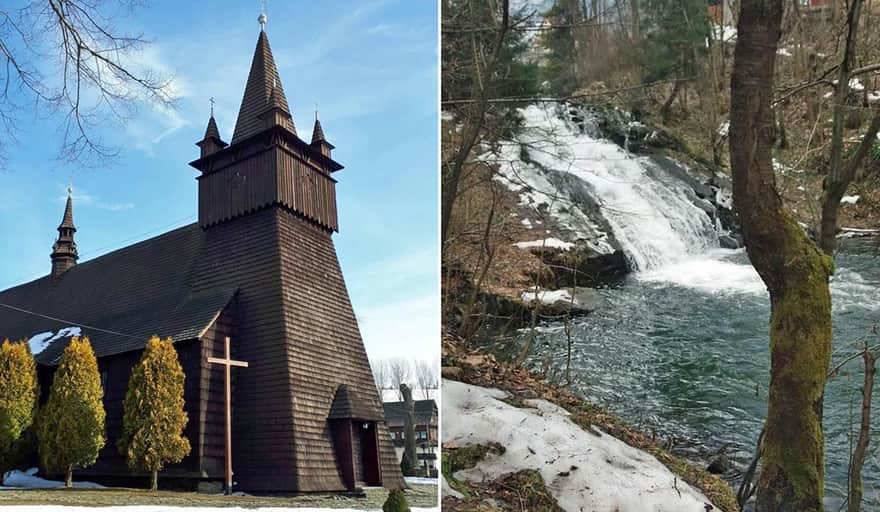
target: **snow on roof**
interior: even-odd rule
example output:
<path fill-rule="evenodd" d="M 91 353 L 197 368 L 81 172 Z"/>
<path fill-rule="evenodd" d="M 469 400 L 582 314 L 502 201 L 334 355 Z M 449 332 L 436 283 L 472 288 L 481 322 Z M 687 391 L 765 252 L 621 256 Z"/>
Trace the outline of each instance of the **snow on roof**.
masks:
<path fill-rule="evenodd" d="M 57 334 L 50 331 L 33 335 L 28 341 L 29 346 L 32 353 L 35 356 L 41 353 L 53 343 L 62 338 L 67 338 L 77 336 L 81 336 L 81 327 L 67 327 L 58 331 Z"/>
<path fill-rule="evenodd" d="M 567 411 L 545 400 L 526 400 L 527 408 L 519 408 L 499 400 L 508 396 L 505 392 L 443 379 L 442 390 L 444 403 L 443 442 L 464 446 L 496 442 L 507 448 L 503 455 L 491 456 L 471 469 L 456 472 L 456 478 L 472 481 L 494 480 L 508 473 L 529 469 L 539 471 L 551 493 L 563 510 L 590 510 L 630 512 L 659 512 L 663 511 L 704 512 L 709 501 L 703 494 L 684 482 L 651 455 L 628 445 L 594 427 L 590 432 L 571 422 Z"/>

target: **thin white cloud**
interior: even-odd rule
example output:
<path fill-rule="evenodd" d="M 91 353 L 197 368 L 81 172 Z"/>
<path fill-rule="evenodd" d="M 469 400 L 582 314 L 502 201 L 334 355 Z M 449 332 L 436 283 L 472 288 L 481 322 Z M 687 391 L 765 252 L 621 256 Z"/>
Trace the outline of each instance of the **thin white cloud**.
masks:
<path fill-rule="evenodd" d="M 355 304 L 355 309 L 367 351 L 371 360 L 398 357 L 409 359 L 418 359 L 435 360 L 440 356 L 440 301 L 438 292 L 431 292 L 412 299 L 394 299 L 385 303 L 365 305 L 359 308 Z"/>
<path fill-rule="evenodd" d="M 134 209 L 136 205 L 132 202 L 106 202 L 82 189 L 75 187 L 74 186 L 72 196 L 76 207 L 95 208 L 110 211 L 121 211 Z M 58 202 L 64 203 L 67 198 L 67 185 L 57 184 L 64 192 L 57 197 Z"/>

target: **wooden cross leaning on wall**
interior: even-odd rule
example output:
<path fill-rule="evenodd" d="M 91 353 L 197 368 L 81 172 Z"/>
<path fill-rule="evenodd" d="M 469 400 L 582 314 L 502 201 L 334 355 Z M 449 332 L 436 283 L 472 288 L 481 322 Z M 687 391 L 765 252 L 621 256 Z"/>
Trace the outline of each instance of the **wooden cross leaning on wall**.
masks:
<path fill-rule="evenodd" d="M 233 366 L 246 368 L 249 366 L 247 362 L 232 360 L 230 349 L 230 337 L 225 337 L 225 358 L 208 357 L 206 361 L 210 364 L 218 364 L 224 366 L 225 370 L 225 395 L 226 433 L 225 447 L 226 453 L 225 457 L 226 477 L 226 495 L 231 494 L 233 482 L 232 479 L 232 448 L 231 389 L 231 369 Z"/>

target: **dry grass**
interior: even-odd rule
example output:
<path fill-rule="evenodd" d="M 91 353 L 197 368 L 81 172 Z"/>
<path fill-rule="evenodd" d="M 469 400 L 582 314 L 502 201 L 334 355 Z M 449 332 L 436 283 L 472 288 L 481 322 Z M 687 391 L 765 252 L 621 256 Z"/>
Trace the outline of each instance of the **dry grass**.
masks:
<path fill-rule="evenodd" d="M 133 505 L 155 505 L 187 507 L 236 507 L 247 508 L 270 507 L 314 507 L 329 508 L 380 509 L 388 495 L 388 491 L 382 488 L 365 488 L 366 498 L 352 498 L 333 495 L 313 495 L 294 497 L 229 496 L 182 492 L 161 491 L 153 492 L 137 489 L 117 488 L 107 489 L 12 489 L 0 491 L 0 511 L 6 506 L 27 505 L 88 506 L 95 507 Z M 423 485 L 410 485 L 411 489 L 406 491 L 406 497 L 411 507 L 433 507 L 437 506 L 438 492 L 437 486 Z"/>

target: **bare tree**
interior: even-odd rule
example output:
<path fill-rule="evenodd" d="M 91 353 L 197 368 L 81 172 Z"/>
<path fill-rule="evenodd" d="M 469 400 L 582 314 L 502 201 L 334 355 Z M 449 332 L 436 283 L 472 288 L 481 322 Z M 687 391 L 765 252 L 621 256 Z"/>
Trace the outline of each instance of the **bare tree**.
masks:
<path fill-rule="evenodd" d="M 389 378 L 386 360 L 379 359 L 371 362 L 371 368 L 374 380 L 380 399 L 384 400 L 383 394 L 384 390 L 388 389 L 388 384 Z"/>
<path fill-rule="evenodd" d="M 97 132 L 99 127 L 122 122 L 134 113 L 140 101 L 153 102 L 161 108 L 173 107 L 175 99 L 171 79 L 138 61 L 148 41 L 143 34 L 122 32 L 115 27 L 116 20 L 142 4 L 142 0 L 93 1 L 89 0 L 33 0 L 17 6 L 0 5 L 0 134 L 0 157 L 4 157 L 9 141 L 16 142 L 22 114 L 45 109 L 59 119 L 61 138 L 59 160 L 81 163 L 102 163 L 118 154 L 118 148 L 103 142 Z"/>
<path fill-rule="evenodd" d="M 414 370 L 416 382 L 426 401 L 431 399 L 431 392 L 438 389 L 438 378 L 436 366 L 433 362 L 426 360 L 417 360 L 414 364 Z"/>
<path fill-rule="evenodd" d="M 398 392 L 399 400 L 403 400 L 403 395 L 400 390 L 402 384 L 409 384 L 412 377 L 412 370 L 410 362 L 406 359 L 398 357 L 394 357 L 385 361 L 387 368 L 389 383 L 388 389 L 393 389 Z"/>
<path fill-rule="evenodd" d="M 822 426 L 823 395 L 831 354 L 831 305 L 829 278 L 834 264 L 809 239 L 782 204 L 772 163 L 772 150 L 775 139 L 775 119 L 772 103 L 775 64 L 783 11 L 783 0 L 742 0 L 731 84 L 730 154 L 735 206 L 740 216 L 742 232 L 749 258 L 769 290 L 771 306 L 770 331 L 771 377 L 763 443 L 763 468 L 758 482 L 756 512 L 795 510 L 806 512 L 821 512 L 824 483 L 824 442 Z"/>
<path fill-rule="evenodd" d="M 874 142 L 880 126 L 880 103 L 875 107 L 872 121 L 853 154 L 848 159 L 844 159 L 844 145 L 843 141 L 845 118 L 848 114 L 852 70 L 856 52 L 857 34 L 861 16 L 862 0 L 852 0 L 848 9 L 846 38 L 843 58 L 838 67 L 838 75 L 834 98 L 833 120 L 829 171 L 824 181 L 819 239 L 820 246 L 826 254 L 832 255 L 836 247 L 836 238 L 840 205 L 841 200 L 851 182 L 855 179 L 858 170 Z"/>
<path fill-rule="evenodd" d="M 848 512 L 858 512 L 861 508 L 863 492 L 862 483 L 862 471 L 871 435 L 871 411 L 874 381 L 876 370 L 875 366 L 876 358 L 870 348 L 864 347 L 863 356 L 865 370 L 864 383 L 862 390 L 862 406 L 860 427 L 858 440 L 852 456 L 849 475 Z"/>

